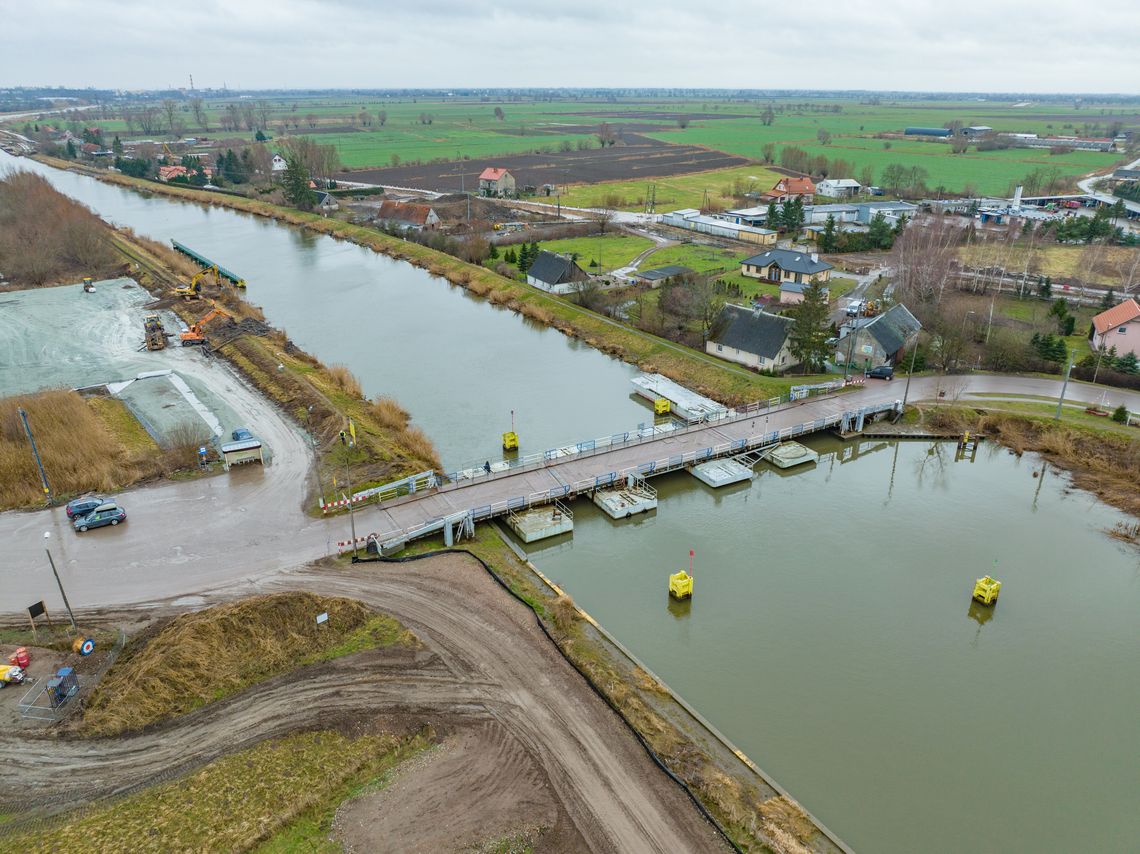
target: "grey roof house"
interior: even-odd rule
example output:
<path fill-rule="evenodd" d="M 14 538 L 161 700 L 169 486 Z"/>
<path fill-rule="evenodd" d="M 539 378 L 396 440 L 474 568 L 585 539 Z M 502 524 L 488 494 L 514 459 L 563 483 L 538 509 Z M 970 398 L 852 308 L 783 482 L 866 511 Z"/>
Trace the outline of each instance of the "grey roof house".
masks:
<path fill-rule="evenodd" d="M 840 327 L 839 342 L 836 347 L 836 364 L 842 364 L 850 358 L 851 362 L 866 367 L 888 364 L 894 365 L 899 363 L 910 344 L 921 328 L 921 324 L 903 304 L 896 304 L 886 311 L 872 318 L 857 318 L 849 320 Z"/>
<path fill-rule="evenodd" d="M 791 318 L 767 313 L 760 309 L 726 303 L 711 327 L 706 349 L 709 354 L 753 368 L 783 372 L 800 363 L 790 352 L 788 337 L 793 322 Z"/>
<path fill-rule="evenodd" d="M 565 294 L 573 291 L 574 283 L 588 280 L 589 276 L 575 261 L 566 256 L 542 250 L 527 271 L 527 283 L 554 294 Z"/>
<path fill-rule="evenodd" d="M 764 252 L 745 259 L 741 263 L 741 273 L 746 276 L 776 283 L 785 282 L 828 282 L 833 265 L 819 259 L 818 254 L 782 249 L 770 249 Z"/>

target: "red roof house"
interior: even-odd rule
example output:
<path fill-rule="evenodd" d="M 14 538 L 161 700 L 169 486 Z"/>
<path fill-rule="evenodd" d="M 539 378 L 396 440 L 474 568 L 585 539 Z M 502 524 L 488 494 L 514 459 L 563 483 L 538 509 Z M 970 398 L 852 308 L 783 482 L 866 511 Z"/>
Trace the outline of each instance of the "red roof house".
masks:
<path fill-rule="evenodd" d="M 1140 306 L 1135 299 L 1129 299 L 1096 315 L 1093 319 L 1090 341 L 1095 349 L 1109 349 L 1115 347 L 1118 357 L 1130 352 L 1140 356 Z"/>
<path fill-rule="evenodd" d="M 762 194 L 761 200 L 767 202 L 774 202 L 781 203 L 798 198 L 802 199 L 805 204 L 813 204 L 816 188 L 814 184 L 809 177 L 784 177 L 777 182 L 772 189 Z"/>
<path fill-rule="evenodd" d="M 516 188 L 515 178 L 504 168 L 488 167 L 479 175 L 479 191 L 482 196 L 507 196 L 514 195 Z"/>

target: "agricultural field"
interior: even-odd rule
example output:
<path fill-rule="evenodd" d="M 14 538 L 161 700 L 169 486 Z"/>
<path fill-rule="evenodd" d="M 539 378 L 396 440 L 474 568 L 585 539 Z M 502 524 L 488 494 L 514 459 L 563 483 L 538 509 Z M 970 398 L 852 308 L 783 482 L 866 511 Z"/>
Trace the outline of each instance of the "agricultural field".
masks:
<path fill-rule="evenodd" d="M 546 241 L 539 244 L 541 249 L 576 257 L 578 265 L 590 273 L 608 272 L 627 265 L 638 255 L 655 244 L 647 238 L 623 234 L 602 235 Z"/>
<path fill-rule="evenodd" d="M 779 174 L 758 165 L 749 165 L 640 181 L 613 181 L 591 184 L 577 184 L 569 186 L 561 195 L 562 205 L 574 207 L 598 207 L 607 206 L 626 211 L 644 210 L 650 184 L 655 185 L 656 210 L 663 211 L 685 208 L 733 207 L 744 193 L 767 190 L 779 180 Z"/>
<path fill-rule="evenodd" d="M 1030 275 L 1050 276 L 1056 285 L 1069 281 L 1080 281 L 1111 286 L 1121 290 L 1130 285 L 1140 282 L 1140 248 L 1121 246 L 1106 246 L 1099 244 L 1088 246 L 1049 243 L 1032 247 L 1022 243 L 1011 246 L 1004 242 L 992 241 L 963 247 L 959 251 L 959 257 L 964 264 L 974 267 L 1000 266 L 1011 271 L 1027 270 Z"/>

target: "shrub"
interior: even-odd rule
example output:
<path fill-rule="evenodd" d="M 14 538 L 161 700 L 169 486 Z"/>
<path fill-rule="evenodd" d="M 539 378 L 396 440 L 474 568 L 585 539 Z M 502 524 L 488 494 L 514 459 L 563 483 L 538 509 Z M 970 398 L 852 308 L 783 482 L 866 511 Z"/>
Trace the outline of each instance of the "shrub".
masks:
<path fill-rule="evenodd" d="M 1115 422 L 1123 424 L 1127 423 L 1129 414 L 1127 409 L 1122 403 L 1112 414 L 1111 418 Z"/>

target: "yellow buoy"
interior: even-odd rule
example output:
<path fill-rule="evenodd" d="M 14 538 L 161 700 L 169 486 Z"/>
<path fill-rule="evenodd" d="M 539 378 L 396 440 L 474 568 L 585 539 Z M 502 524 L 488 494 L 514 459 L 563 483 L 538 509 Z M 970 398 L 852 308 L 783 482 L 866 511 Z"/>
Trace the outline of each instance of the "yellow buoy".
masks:
<path fill-rule="evenodd" d="M 1001 582 L 987 575 L 983 578 L 977 579 L 972 598 L 976 601 L 984 605 L 993 605 L 997 600 L 1002 584 Z"/>
<path fill-rule="evenodd" d="M 669 576 L 669 595 L 677 599 L 691 598 L 693 590 L 693 577 L 686 570 L 682 570 Z"/>
<path fill-rule="evenodd" d="M 654 401 L 654 410 L 655 414 L 668 414 L 671 410 L 671 402 L 665 398 L 656 398 Z"/>
<path fill-rule="evenodd" d="M 502 433 L 502 446 L 504 450 L 518 450 L 518 435 L 513 431 Z"/>

